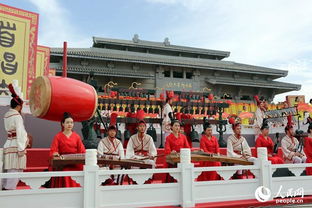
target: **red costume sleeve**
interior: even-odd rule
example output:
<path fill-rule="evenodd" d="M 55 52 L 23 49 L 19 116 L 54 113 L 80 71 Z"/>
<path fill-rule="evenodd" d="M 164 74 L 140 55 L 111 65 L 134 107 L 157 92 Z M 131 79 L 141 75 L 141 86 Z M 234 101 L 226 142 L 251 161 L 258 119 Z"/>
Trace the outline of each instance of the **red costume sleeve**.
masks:
<path fill-rule="evenodd" d="M 220 153 L 219 145 L 218 141 L 216 137 L 214 137 L 215 139 L 215 145 L 216 153 Z"/>
<path fill-rule="evenodd" d="M 260 135 L 256 140 L 255 147 L 256 151 L 255 152 L 256 158 L 257 156 L 257 149 L 258 147 L 262 147 L 262 138 Z"/>
<path fill-rule="evenodd" d="M 164 150 L 166 155 L 170 154 L 172 150 L 171 149 L 170 139 L 170 135 L 168 136 L 167 137 L 165 143 L 165 150 Z"/>
<path fill-rule="evenodd" d="M 52 157 L 55 152 L 58 152 L 59 154 L 59 143 L 58 138 L 59 140 L 58 135 L 58 134 L 56 135 L 55 136 L 52 142 L 50 149 L 50 157 Z"/>
<path fill-rule="evenodd" d="M 312 138 L 306 137 L 304 141 L 305 141 L 304 144 L 304 151 L 308 159 L 311 158 L 312 158 Z"/>
<path fill-rule="evenodd" d="M 205 136 L 203 135 L 200 140 L 200 149 L 201 149 L 205 152 L 209 152 L 207 148 L 205 140 Z"/>
<path fill-rule="evenodd" d="M 85 153 L 86 151 L 83 143 L 82 142 L 82 141 L 79 135 L 77 133 L 77 153 Z"/>

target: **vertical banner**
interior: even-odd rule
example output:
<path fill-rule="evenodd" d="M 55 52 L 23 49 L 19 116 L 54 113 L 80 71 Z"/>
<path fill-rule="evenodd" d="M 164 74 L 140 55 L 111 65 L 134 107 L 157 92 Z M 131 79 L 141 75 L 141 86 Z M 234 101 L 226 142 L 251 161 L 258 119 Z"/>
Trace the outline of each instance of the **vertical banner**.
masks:
<path fill-rule="evenodd" d="M 21 87 L 24 98 L 28 99 L 28 93 L 32 82 L 35 78 L 36 74 L 36 53 L 37 45 L 38 23 L 38 14 L 1 4 L 0 5 L 0 84 L 0 97 L 9 95 L 7 87 L 13 80 L 18 80 L 19 86 Z"/>
<path fill-rule="evenodd" d="M 50 49 L 49 47 L 41 46 L 38 45 L 37 50 L 36 67 L 36 77 L 46 75 L 46 76 L 49 75 L 50 67 L 49 62 L 50 64 Z"/>

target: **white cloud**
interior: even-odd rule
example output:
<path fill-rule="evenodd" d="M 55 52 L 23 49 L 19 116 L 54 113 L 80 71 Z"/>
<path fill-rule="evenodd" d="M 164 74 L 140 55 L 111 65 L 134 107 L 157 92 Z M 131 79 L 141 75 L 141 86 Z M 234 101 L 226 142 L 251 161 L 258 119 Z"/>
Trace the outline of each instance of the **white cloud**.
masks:
<path fill-rule="evenodd" d="M 90 47 L 92 43 L 92 37 L 84 37 L 80 35 L 76 28 L 71 25 L 73 25 L 69 20 L 70 12 L 60 5 L 59 1 L 55 0 L 28 0 L 36 6 L 39 12 L 39 33 L 38 42 L 40 45 L 44 45 L 50 47 L 63 47 L 63 41 L 68 41 L 68 47 Z"/>

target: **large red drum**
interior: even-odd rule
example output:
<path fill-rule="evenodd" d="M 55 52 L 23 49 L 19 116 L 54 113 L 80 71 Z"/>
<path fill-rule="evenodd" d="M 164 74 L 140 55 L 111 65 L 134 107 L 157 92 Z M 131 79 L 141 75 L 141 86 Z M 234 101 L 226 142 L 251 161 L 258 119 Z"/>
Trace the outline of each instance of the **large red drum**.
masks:
<path fill-rule="evenodd" d="M 30 109 L 33 115 L 40 118 L 50 120 L 57 121 L 61 121 L 64 112 L 69 112 L 73 117 L 74 121 L 82 121 L 87 120 L 93 117 L 97 108 L 97 94 L 95 90 L 92 86 L 81 81 L 69 78 L 54 76 L 39 76 L 33 83 L 31 87 L 30 94 Z"/>

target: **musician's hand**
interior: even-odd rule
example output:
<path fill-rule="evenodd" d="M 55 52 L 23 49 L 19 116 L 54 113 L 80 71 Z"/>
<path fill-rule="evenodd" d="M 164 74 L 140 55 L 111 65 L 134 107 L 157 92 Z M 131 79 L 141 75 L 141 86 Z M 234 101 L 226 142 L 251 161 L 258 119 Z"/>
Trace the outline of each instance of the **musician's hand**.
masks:
<path fill-rule="evenodd" d="M 302 157 L 302 154 L 298 152 L 295 152 L 295 156 Z"/>
<path fill-rule="evenodd" d="M 268 154 L 268 157 L 272 157 L 272 154 Z"/>
<path fill-rule="evenodd" d="M 172 149 L 171 154 L 177 154 L 177 153 L 174 149 L 173 151 Z"/>
<path fill-rule="evenodd" d="M 60 157 L 60 154 L 58 152 L 54 152 L 53 155 L 54 158 Z"/>
<path fill-rule="evenodd" d="M 155 156 L 149 156 L 150 161 L 151 160 L 154 160 L 155 158 Z"/>
<path fill-rule="evenodd" d="M 26 153 L 25 149 L 24 151 L 18 151 L 18 157 L 23 157 Z"/>

